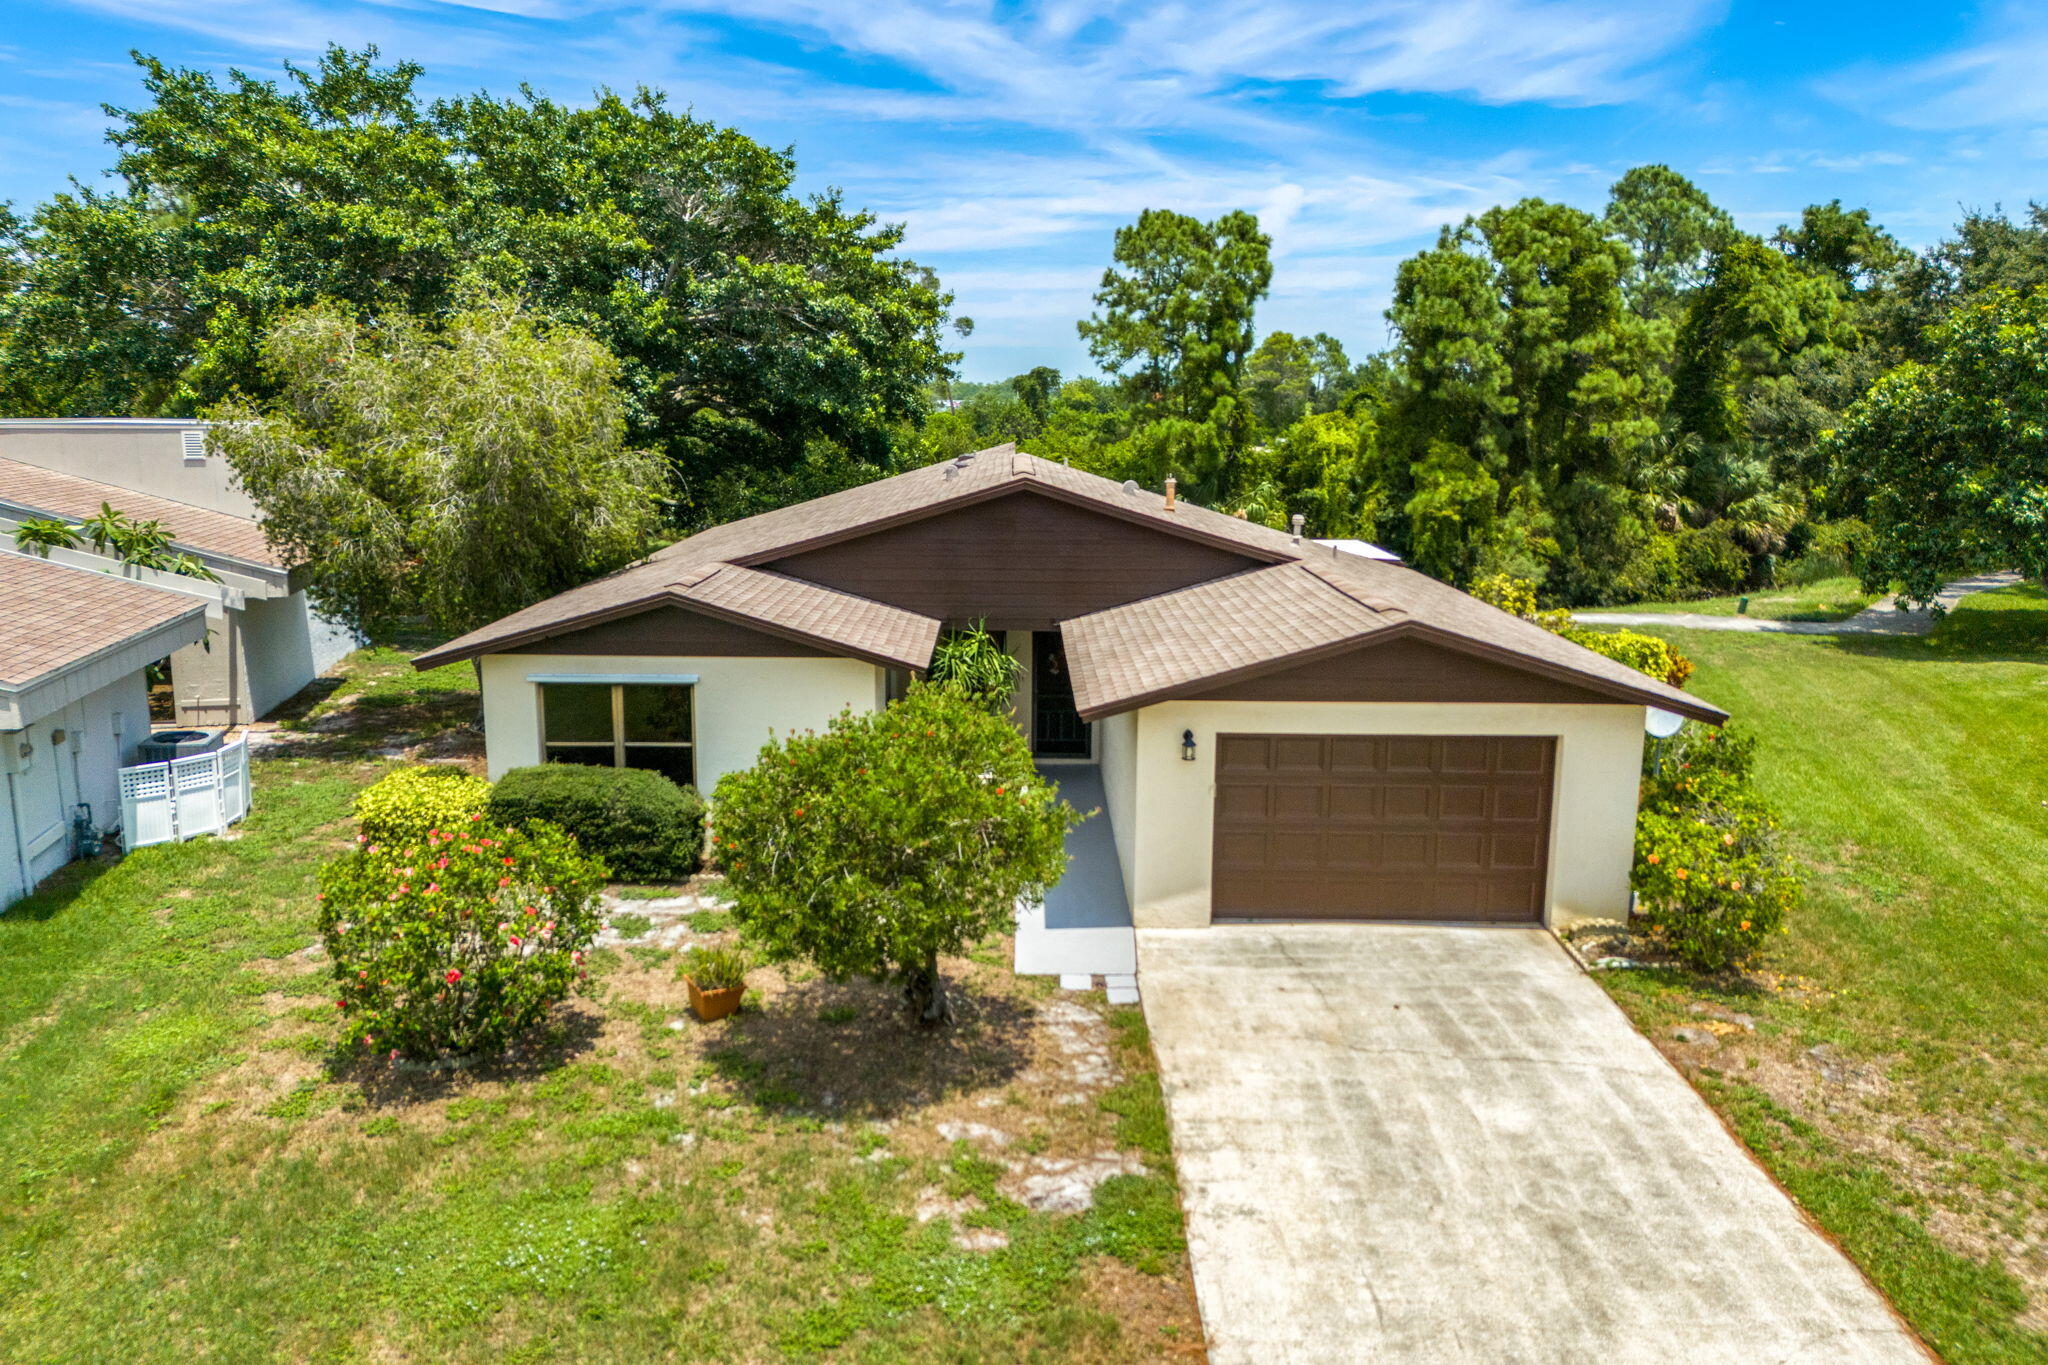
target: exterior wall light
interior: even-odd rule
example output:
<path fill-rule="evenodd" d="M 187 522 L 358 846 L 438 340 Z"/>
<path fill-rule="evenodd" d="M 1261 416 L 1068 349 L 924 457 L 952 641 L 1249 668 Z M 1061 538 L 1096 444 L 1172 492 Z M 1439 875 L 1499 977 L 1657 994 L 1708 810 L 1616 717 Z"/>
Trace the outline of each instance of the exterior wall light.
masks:
<path fill-rule="evenodd" d="M 1191 729 L 1183 731 L 1182 744 L 1182 757 L 1184 761 L 1194 762 L 1196 755 L 1196 741 Z"/>

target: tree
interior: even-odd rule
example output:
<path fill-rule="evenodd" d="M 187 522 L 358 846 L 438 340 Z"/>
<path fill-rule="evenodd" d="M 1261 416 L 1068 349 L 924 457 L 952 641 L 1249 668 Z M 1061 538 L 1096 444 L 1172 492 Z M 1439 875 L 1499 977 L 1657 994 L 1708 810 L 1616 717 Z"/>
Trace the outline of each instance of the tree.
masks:
<path fill-rule="evenodd" d="M 852 465 L 887 466 L 914 441 L 928 383 L 946 368 L 940 331 L 949 301 L 929 271 L 895 256 L 901 234 L 832 195 L 797 197 L 792 158 L 727 129 L 672 111 L 658 92 L 603 93 L 587 107 L 562 106 L 530 92 L 509 100 L 480 94 L 428 104 L 416 94 L 421 68 L 332 47 L 312 70 L 288 65 L 283 86 L 234 71 L 225 81 L 139 56 L 149 103 L 114 113 L 121 191 L 74 190 L 38 208 L 18 235 L 23 282 L 0 306 L 0 409 L 18 415 L 183 415 L 235 393 L 270 395 L 262 343 L 281 314 L 330 299 L 361 320 L 443 316 L 475 285 L 491 285 L 591 334 L 617 355 L 632 438 L 669 458 L 682 518 L 708 521 L 808 460 L 822 442 Z"/>
<path fill-rule="evenodd" d="M 1340 342 L 1324 333 L 1301 339 L 1285 331 L 1268 334 L 1246 363 L 1247 397 L 1263 431 L 1276 432 L 1312 413 L 1329 412 L 1341 398 L 1352 372 Z"/>
<path fill-rule="evenodd" d="M 1146 210 L 1135 224 L 1116 230 L 1113 258 L 1093 299 L 1099 311 L 1077 326 L 1095 361 L 1120 380 L 1145 421 L 1174 424 L 1149 438 L 1144 454 L 1176 463 L 1160 473 L 1179 473 L 1191 496 L 1208 497 L 1224 489 L 1228 479 L 1227 460 L 1242 448 L 1250 431 L 1250 415 L 1240 393 L 1243 365 L 1252 347 L 1253 310 L 1271 284 L 1270 244 L 1253 215 L 1237 210 L 1208 223 L 1168 210 Z"/>
<path fill-rule="evenodd" d="M 716 789 L 714 846 L 726 876 L 725 891 L 742 932 L 775 958 L 804 958 L 835 980 L 857 975 L 900 985 L 913 1019 L 929 1027 L 953 1018 L 937 961 L 1011 926 L 1018 897 L 1040 895 L 1065 872 L 1064 835 L 1078 817 L 1037 773 L 1015 724 L 950 687 L 920 683 L 880 713 L 841 713 L 826 731 L 770 740 L 753 768 L 725 775 Z"/>
<path fill-rule="evenodd" d="M 1383 448 L 1408 468 L 1407 511 L 1411 557 L 1426 571 L 1461 582 L 1486 571 L 1544 580 L 1551 591 L 1579 601 L 1597 593 L 1611 577 L 1642 514 L 1633 486 L 1639 453 L 1655 437 L 1668 388 L 1661 367 L 1665 332 L 1625 308 L 1620 285 L 1630 269 L 1630 251 L 1582 211 L 1533 199 L 1494 209 L 1442 234 L 1436 247 L 1401 264 L 1388 317 L 1399 337 L 1395 358 L 1400 373 L 1382 430 Z"/>
<path fill-rule="evenodd" d="M 1061 387 L 1061 375 L 1058 369 L 1048 366 L 1037 366 L 1012 380 L 1011 385 L 1020 400 L 1038 425 L 1042 427 L 1047 418 L 1051 401 Z"/>
<path fill-rule="evenodd" d="M 1629 246 L 1635 259 L 1624 286 L 1631 309 L 1645 318 L 1671 315 L 1681 306 L 1685 295 L 1702 281 L 1712 257 L 1737 234 L 1732 219 L 1690 180 L 1663 164 L 1634 167 L 1611 187 L 1606 219 L 1607 229 Z"/>
<path fill-rule="evenodd" d="M 1948 577 L 1971 568 L 2011 566 L 2048 585 L 2048 288 L 2024 294 L 2003 290 L 1957 308 L 1929 338 L 1934 358 L 1900 365 L 1877 383 L 1822 445 L 1843 479 L 1860 480 L 1869 490 L 1866 511 L 1873 542 L 1861 570 L 1866 587 L 1874 591 L 1897 579 L 1904 599 L 1927 604 Z"/>
<path fill-rule="evenodd" d="M 1824 205 L 1810 205 L 1803 210 L 1799 226 L 1782 225 L 1772 239 L 1773 244 L 1803 266 L 1834 279 L 1845 294 L 1854 294 L 1876 287 L 1910 259 L 1910 254 L 1882 228 L 1872 222 L 1868 209 L 1845 210 L 1838 198 Z"/>
<path fill-rule="evenodd" d="M 541 323 L 504 298 L 485 296 L 468 303 L 435 332 L 403 312 L 362 327 L 344 306 L 323 305 L 287 314 L 273 326 L 260 349 L 270 401 L 233 400 L 214 409 L 209 437 L 262 511 L 271 541 L 303 572 L 322 613 L 372 631 L 418 615 L 448 633 L 469 629 L 621 566 L 647 549 L 656 526 L 661 469 L 654 455 L 629 447 L 618 362 L 589 335 L 571 327 Z"/>

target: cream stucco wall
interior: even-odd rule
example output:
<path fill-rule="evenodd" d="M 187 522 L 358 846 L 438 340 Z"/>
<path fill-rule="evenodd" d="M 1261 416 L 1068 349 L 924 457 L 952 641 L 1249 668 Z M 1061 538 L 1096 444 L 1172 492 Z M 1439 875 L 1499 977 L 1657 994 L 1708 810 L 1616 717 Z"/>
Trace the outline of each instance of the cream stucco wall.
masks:
<path fill-rule="evenodd" d="M 1106 751 L 1103 776 L 1114 808 L 1117 786 L 1124 785 L 1137 818 L 1114 820 L 1136 923 L 1141 927 L 1191 927 L 1209 923 L 1216 735 L 1233 733 L 1549 735 L 1557 739 L 1547 918 L 1554 929 L 1585 919 L 1620 918 L 1627 912 L 1645 709 L 1630 705 L 1235 702 L 1165 702 L 1138 710 L 1130 730 L 1129 775 L 1115 777 Z M 1182 760 L 1182 735 L 1191 729 L 1197 742 L 1197 762 Z"/>
<path fill-rule="evenodd" d="M 883 705 L 885 670 L 852 659 L 558 655 L 536 654 L 487 655 L 481 660 L 488 770 L 494 780 L 510 769 L 542 761 L 537 675 L 615 681 L 628 676 L 695 676 L 696 771 L 700 789 L 709 794 L 723 773 L 751 766 L 770 733 L 822 728 L 844 708 L 866 713 Z"/>
<path fill-rule="evenodd" d="M 1137 712 L 1130 712 L 1106 718 L 1094 724 L 1094 742 L 1105 794 L 1105 805 L 1126 890 L 1135 886 L 1137 842 Z"/>

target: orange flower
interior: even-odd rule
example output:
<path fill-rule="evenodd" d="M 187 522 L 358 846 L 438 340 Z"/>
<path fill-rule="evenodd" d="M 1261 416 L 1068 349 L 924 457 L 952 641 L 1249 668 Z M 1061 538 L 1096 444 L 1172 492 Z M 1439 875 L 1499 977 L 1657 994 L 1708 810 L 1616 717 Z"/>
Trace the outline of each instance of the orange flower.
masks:
<path fill-rule="evenodd" d="M 1674 875 L 1679 879 L 1686 879 L 1689 875 L 1686 869 L 1680 868 L 1675 870 Z"/>
<path fill-rule="evenodd" d="M 1646 862 L 1652 865 L 1662 863 L 1661 855 L 1653 853 L 1646 855 Z"/>

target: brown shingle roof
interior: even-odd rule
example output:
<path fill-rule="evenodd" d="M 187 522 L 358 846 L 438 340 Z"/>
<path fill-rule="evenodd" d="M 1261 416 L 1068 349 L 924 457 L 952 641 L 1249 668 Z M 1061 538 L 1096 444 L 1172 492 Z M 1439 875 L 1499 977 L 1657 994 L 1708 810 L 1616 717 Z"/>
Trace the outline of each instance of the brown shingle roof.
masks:
<path fill-rule="evenodd" d="M 204 617 L 205 603 L 188 596 L 100 572 L 51 563 L 30 556 L 0 551 L 0 658 L 0 686 L 17 689 L 146 632 L 192 616 Z"/>
<path fill-rule="evenodd" d="M 229 557 L 249 564 L 280 570 L 286 567 L 280 554 L 271 548 L 258 521 L 191 505 L 53 470 L 0 458 L 0 501 L 75 522 L 97 514 L 103 503 L 135 519 L 159 521 L 180 548 Z"/>
<path fill-rule="evenodd" d="M 800 615 L 810 636 L 855 652 L 923 667 L 937 623 L 873 603 L 841 592 L 818 599 L 771 592 L 756 579 L 784 585 L 795 581 L 750 566 L 969 503 L 1026 489 L 1242 552 L 1271 565 L 1067 622 L 1062 627 L 1079 705 L 1085 714 L 1239 672 L 1266 668 L 1394 626 L 1430 632 L 1523 666 L 1572 678 L 1612 694 L 1718 721 L 1720 710 L 1404 566 L 1356 556 L 1184 501 L 1169 511 L 1159 493 L 1129 487 L 1003 445 L 703 531 L 619 572 L 517 612 L 419 657 L 420 667 L 476 656 L 647 608 L 678 594 L 678 585 L 716 583 L 731 566 L 747 566 L 753 578 L 729 580 L 723 590 L 765 605 L 729 609 L 774 625 L 765 604 Z"/>
<path fill-rule="evenodd" d="M 928 664 L 942 623 L 932 618 L 796 579 L 738 566 L 722 566 L 695 582 L 672 590 L 675 599 L 741 620 L 766 625 L 810 641 L 839 648 L 890 666 L 919 669 Z"/>

